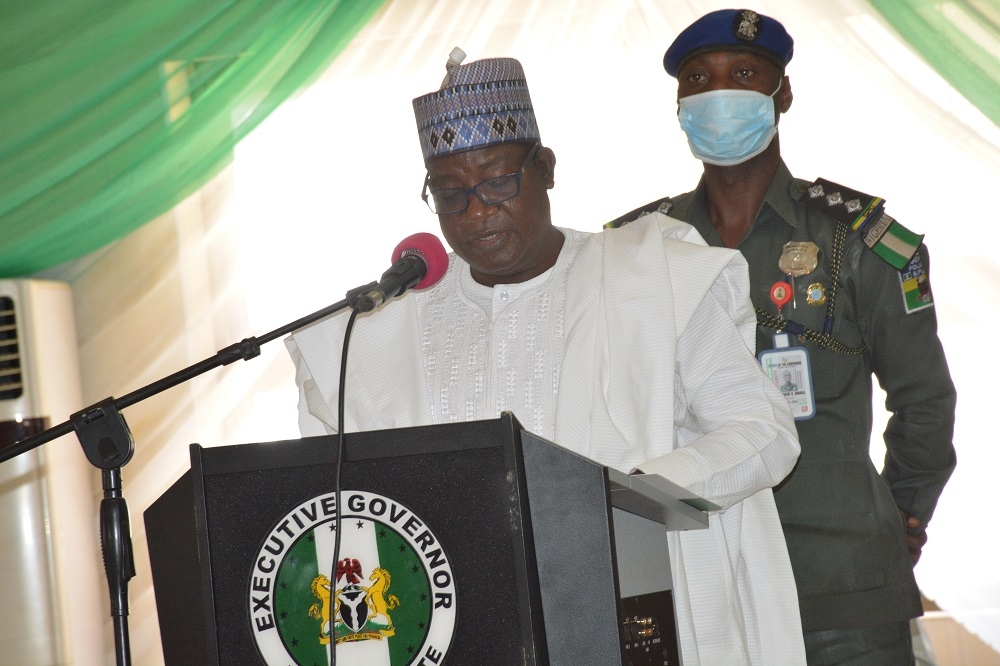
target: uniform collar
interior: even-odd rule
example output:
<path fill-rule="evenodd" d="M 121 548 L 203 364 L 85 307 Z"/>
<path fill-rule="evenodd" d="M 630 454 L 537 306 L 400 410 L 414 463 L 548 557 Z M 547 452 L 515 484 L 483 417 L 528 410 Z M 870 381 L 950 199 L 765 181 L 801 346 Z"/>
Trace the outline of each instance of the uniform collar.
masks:
<path fill-rule="evenodd" d="M 788 224 L 793 227 L 797 227 L 797 218 L 795 210 L 795 203 L 802 193 L 796 185 L 793 177 L 782 159 L 778 166 L 768 191 L 765 197 L 765 202 Z"/>
<path fill-rule="evenodd" d="M 780 161 L 754 223 L 755 228 L 769 212 L 793 228 L 797 226 L 797 218 L 795 212 L 795 205 L 801 194 L 784 161 Z M 672 211 L 667 213 L 692 224 L 710 245 L 723 245 L 722 240 L 714 226 L 711 222 L 707 206 L 704 178 L 703 176 L 690 196 L 684 198 Z"/>

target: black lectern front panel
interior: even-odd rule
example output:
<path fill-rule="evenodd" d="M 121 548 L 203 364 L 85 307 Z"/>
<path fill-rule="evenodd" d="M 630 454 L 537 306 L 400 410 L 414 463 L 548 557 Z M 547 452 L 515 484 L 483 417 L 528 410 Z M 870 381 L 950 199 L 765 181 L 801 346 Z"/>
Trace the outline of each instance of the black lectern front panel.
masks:
<path fill-rule="evenodd" d="M 662 515 L 693 510 L 675 507 L 640 482 L 523 431 L 511 413 L 496 420 L 347 435 L 339 502 L 334 490 L 337 437 L 212 448 L 192 447 L 192 468 L 144 514 L 166 664 L 225 664 L 281 666 L 327 664 L 330 641 L 334 641 L 340 666 L 479 664 L 569 665 L 676 664 L 677 656 L 673 634 L 669 565 Z M 623 518 L 621 507 L 630 507 L 645 518 Z M 339 556 L 333 556 L 339 533 Z"/>

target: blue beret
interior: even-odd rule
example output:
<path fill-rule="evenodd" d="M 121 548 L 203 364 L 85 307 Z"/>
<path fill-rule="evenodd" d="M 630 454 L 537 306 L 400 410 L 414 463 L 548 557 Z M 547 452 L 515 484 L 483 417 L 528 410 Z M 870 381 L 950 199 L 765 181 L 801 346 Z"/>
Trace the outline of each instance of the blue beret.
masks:
<path fill-rule="evenodd" d="M 757 53 L 772 60 L 783 70 L 793 56 L 793 40 L 779 21 L 750 10 L 727 9 L 711 12 L 701 17 L 680 33 L 665 53 L 663 62 L 666 72 L 671 76 L 676 77 L 681 64 L 689 58 L 700 53 L 723 50 L 743 50 Z"/>

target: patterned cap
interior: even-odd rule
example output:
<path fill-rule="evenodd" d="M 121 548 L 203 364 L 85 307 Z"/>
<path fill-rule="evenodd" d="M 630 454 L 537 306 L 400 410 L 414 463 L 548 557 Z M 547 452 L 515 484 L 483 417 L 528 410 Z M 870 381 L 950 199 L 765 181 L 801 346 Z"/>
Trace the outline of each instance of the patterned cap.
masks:
<path fill-rule="evenodd" d="M 460 64 L 465 55 L 460 49 L 455 49 L 447 65 L 448 73 L 439 90 L 414 99 L 413 104 L 424 161 L 443 155 L 512 142 L 538 141 L 540 137 L 522 65 L 513 58 L 497 58 L 475 61 L 465 65 Z"/>
<path fill-rule="evenodd" d="M 664 68 L 670 76 L 676 77 L 681 65 L 689 58 L 702 53 L 721 50 L 743 50 L 753 52 L 768 58 L 784 70 L 793 55 L 793 40 L 781 23 L 774 19 L 746 9 L 728 9 L 711 12 L 701 17 L 680 33 L 665 53 L 663 61 Z"/>

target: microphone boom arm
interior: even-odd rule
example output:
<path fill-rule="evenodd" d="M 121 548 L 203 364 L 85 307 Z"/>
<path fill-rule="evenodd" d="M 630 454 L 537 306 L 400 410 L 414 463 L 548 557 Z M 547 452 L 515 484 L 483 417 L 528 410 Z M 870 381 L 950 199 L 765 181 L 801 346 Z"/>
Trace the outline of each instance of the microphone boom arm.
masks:
<path fill-rule="evenodd" d="M 77 413 L 67 421 L 16 442 L 0 450 L 0 463 L 18 456 L 43 444 L 75 431 L 79 433 L 88 429 L 91 423 L 103 423 L 96 418 L 110 406 L 119 411 L 175 386 L 188 381 L 214 368 L 230 364 L 239 360 L 250 360 L 259 355 L 261 345 L 274 340 L 347 307 L 354 307 L 363 296 L 376 287 L 377 283 L 373 282 L 347 292 L 346 298 L 259 337 L 251 336 L 220 350 L 212 356 L 116 399 L 108 398 Z M 95 459 L 105 460 L 103 465 L 94 465 L 104 469 L 112 469 L 126 463 L 131 454 L 126 455 L 123 447 L 119 446 L 117 454 L 109 457 L 108 452 L 88 454 L 88 458 L 93 464 Z"/>
<path fill-rule="evenodd" d="M 107 398 L 72 415 L 69 420 L 0 449 L 0 463 L 21 455 L 43 444 L 75 431 L 89 463 L 102 470 L 104 495 L 100 508 L 100 530 L 102 555 L 109 589 L 112 621 L 115 639 L 116 662 L 118 666 L 129 666 L 131 662 L 127 617 L 128 613 L 128 583 L 135 573 L 128 509 L 122 490 L 121 468 L 130 460 L 134 451 L 134 440 L 120 410 L 175 386 L 217 367 L 259 356 L 261 345 L 278 338 L 347 307 L 355 307 L 360 299 L 378 285 L 374 282 L 348 291 L 345 299 L 272 331 L 260 337 L 248 337 L 221 350 L 213 356 L 145 386 L 118 399 Z"/>

